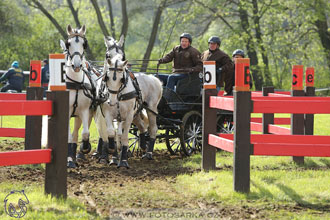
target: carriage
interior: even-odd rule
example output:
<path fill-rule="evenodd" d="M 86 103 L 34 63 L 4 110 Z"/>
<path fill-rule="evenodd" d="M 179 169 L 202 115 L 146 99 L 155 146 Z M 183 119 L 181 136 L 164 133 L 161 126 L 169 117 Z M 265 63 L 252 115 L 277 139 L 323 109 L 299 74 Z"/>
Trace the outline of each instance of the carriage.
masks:
<path fill-rule="evenodd" d="M 160 142 L 165 142 L 168 150 L 172 155 L 180 153 L 189 156 L 195 152 L 201 151 L 202 147 L 202 74 L 189 74 L 189 77 L 178 81 L 175 92 L 163 85 L 163 92 L 162 97 L 158 106 L 157 122 L 158 128 L 157 140 Z M 231 133 L 233 130 L 233 117 L 232 112 L 224 110 L 219 110 L 217 114 L 217 131 L 220 133 Z M 130 141 L 129 150 L 131 154 L 140 153 L 138 146 L 139 141 L 138 130 L 136 126 L 132 125 L 130 131 L 131 136 Z M 138 62 L 133 65 L 133 70 L 138 68 L 140 60 L 133 60 L 130 62 Z M 151 74 L 158 75 L 158 68 L 156 72 L 147 72 L 147 74 Z"/>

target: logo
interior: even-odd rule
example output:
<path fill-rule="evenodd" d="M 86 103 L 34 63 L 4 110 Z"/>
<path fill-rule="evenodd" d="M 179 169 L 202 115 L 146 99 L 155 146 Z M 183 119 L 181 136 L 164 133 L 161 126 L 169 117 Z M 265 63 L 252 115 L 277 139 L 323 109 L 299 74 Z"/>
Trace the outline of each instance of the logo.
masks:
<path fill-rule="evenodd" d="M 26 204 L 29 204 L 29 201 L 23 190 L 21 191 L 12 191 L 6 196 L 4 200 L 4 204 L 5 212 L 11 217 L 17 218 L 21 218 L 26 215 L 27 209 Z"/>

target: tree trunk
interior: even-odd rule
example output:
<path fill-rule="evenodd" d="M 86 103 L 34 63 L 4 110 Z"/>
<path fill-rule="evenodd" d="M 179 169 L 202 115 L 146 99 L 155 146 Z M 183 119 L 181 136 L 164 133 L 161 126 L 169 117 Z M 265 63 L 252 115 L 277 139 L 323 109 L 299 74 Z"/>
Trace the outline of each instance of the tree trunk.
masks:
<path fill-rule="evenodd" d="M 124 35 L 125 39 L 127 34 L 128 28 L 128 18 L 127 9 L 126 0 L 121 0 L 122 14 L 122 18 L 123 22 L 121 31 L 121 35 Z M 123 47 L 124 49 L 124 44 Z"/>
<path fill-rule="evenodd" d="M 111 0 L 107 0 L 109 11 L 110 23 L 110 27 L 112 35 L 113 38 L 116 39 L 115 26 L 114 22 L 113 13 L 112 7 Z"/>
<path fill-rule="evenodd" d="M 31 0 L 34 4 L 35 5 L 31 5 L 30 1 L 28 1 L 26 0 L 27 3 L 32 6 L 37 8 L 49 19 L 59 32 L 62 36 L 64 40 L 65 39 L 67 38 L 67 34 L 62 28 L 56 20 L 42 5 L 38 0 Z"/>
<path fill-rule="evenodd" d="M 97 15 L 99 25 L 101 29 L 104 36 L 110 36 L 108 31 L 103 20 L 101 12 L 98 5 L 97 0 L 90 0 L 94 8 Z"/>
<path fill-rule="evenodd" d="M 78 16 L 78 10 L 75 10 L 74 8 L 71 0 L 67 0 L 67 2 L 74 18 L 77 28 L 81 28 L 81 24 Z M 86 57 L 92 60 L 95 60 L 95 58 L 90 48 L 91 47 L 87 47 L 86 52 Z"/>
<path fill-rule="evenodd" d="M 78 16 L 78 10 L 75 10 L 74 8 L 71 0 L 67 0 L 67 2 L 69 6 L 70 9 L 75 21 L 77 28 L 80 28 L 81 26 Z"/>
<path fill-rule="evenodd" d="M 323 46 L 325 54 L 326 54 L 327 62 L 327 63 L 330 70 L 330 32 L 328 31 L 329 29 L 327 22 L 326 16 L 325 9 L 326 8 L 323 2 L 324 1 L 315 1 L 317 2 L 315 6 L 316 8 L 315 7 L 317 14 L 317 20 L 315 21 L 315 25 L 317 28 L 317 32 L 320 38 L 322 46 Z"/>
<path fill-rule="evenodd" d="M 144 54 L 142 66 L 140 70 L 142 72 L 146 72 L 146 71 L 149 61 L 150 56 L 155 42 L 158 30 L 162 12 L 163 12 L 164 6 L 166 2 L 166 1 L 160 4 L 155 15 L 155 17 L 152 29 L 150 36 L 149 41 L 145 54 Z"/>
<path fill-rule="evenodd" d="M 265 66 L 264 69 L 264 82 L 265 86 L 273 86 L 272 78 L 270 74 L 269 66 L 269 62 L 268 58 L 264 45 L 263 40 L 261 36 L 260 19 L 258 5 L 258 0 L 252 0 L 253 8 L 253 18 L 255 26 L 255 31 L 258 44 L 261 51 L 262 57 L 263 62 Z"/>
<path fill-rule="evenodd" d="M 260 71 L 260 69 L 258 65 L 258 60 L 257 53 L 254 46 L 253 39 L 252 41 L 253 38 L 250 32 L 250 28 L 248 18 L 248 14 L 246 10 L 242 8 L 241 2 L 238 6 L 239 6 L 239 15 L 243 31 L 247 33 L 250 37 L 249 38 L 246 42 L 247 53 L 249 58 L 250 58 L 250 66 L 253 78 L 253 82 L 255 86 L 256 90 L 261 90 L 263 84 L 262 75 Z"/>

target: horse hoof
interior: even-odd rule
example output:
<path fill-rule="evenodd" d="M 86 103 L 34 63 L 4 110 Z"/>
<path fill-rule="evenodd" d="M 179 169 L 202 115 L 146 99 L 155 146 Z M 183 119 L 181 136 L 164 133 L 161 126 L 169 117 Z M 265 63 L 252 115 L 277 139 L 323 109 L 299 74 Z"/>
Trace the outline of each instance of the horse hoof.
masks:
<path fill-rule="evenodd" d="M 98 159 L 100 157 L 100 153 L 96 151 L 92 154 L 92 157 Z"/>
<path fill-rule="evenodd" d="M 115 165 L 117 166 L 118 164 L 118 160 L 116 158 L 112 158 L 110 162 L 109 163 L 110 166 Z"/>
<path fill-rule="evenodd" d="M 76 162 L 70 161 L 68 161 L 67 164 L 67 168 L 76 168 L 77 167 L 75 163 Z"/>
<path fill-rule="evenodd" d="M 121 160 L 118 165 L 117 168 L 123 167 L 127 167 L 125 168 L 129 169 L 129 166 L 127 161 L 125 160 Z"/>
<path fill-rule="evenodd" d="M 143 155 L 142 158 L 143 159 L 153 160 L 152 155 L 151 153 L 147 153 Z"/>
<path fill-rule="evenodd" d="M 80 146 L 80 152 L 84 154 L 88 154 L 91 150 L 91 144 L 89 142 L 85 141 L 83 141 L 83 142 Z"/>
<path fill-rule="evenodd" d="M 107 159 L 103 158 L 102 157 L 99 161 L 100 164 L 108 164 L 109 162 Z"/>

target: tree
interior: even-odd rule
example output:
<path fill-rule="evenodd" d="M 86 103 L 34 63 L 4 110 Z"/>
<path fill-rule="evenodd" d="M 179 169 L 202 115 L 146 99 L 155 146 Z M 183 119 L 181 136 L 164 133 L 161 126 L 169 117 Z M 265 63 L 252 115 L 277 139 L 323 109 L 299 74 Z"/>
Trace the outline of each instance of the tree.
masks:
<path fill-rule="evenodd" d="M 166 4 L 166 0 L 161 2 L 157 9 L 154 20 L 153 25 L 149 39 L 148 45 L 145 53 L 143 59 L 142 66 L 140 70 L 142 72 L 146 72 L 146 71 L 149 61 L 150 56 L 155 42 L 158 30 L 161 17 L 163 10 Z"/>

